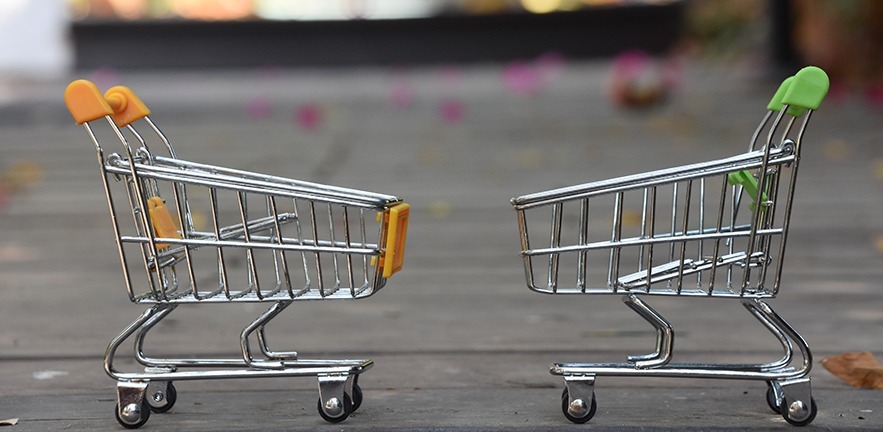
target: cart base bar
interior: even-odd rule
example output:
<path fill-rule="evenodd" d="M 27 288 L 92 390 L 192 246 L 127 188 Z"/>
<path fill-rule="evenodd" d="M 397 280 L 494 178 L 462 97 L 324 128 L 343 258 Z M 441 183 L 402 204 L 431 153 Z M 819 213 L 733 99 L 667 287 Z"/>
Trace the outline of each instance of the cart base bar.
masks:
<path fill-rule="evenodd" d="M 562 396 L 562 410 L 565 417 L 575 423 L 585 423 L 593 417 L 597 409 L 594 391 L 595 377 L 602 372 L 607 375 L 618 375 L 622 376 L 637 375 L 633 372 L 660 372 L 651 374 L 657 376 L 711 378 L 755 379 L 766 380 L 768 387 L 766 398 L 769 408 L 780 415 L 789 423 L 796 426 L 805 426 L 813 421 L 818 411 L 811 390 L 810 378 L 803 376 L 792 378 L 778 378 L 770 379 L 770 375 L 721 375 L 711 376 L 707 374 L 689 375 L 690 371 L 697 371 L 685 365 L 674 366 L 649 370 L 637 370 L 626 365 L 611 364 L 575 365 L 554 365 L 553 372 L 564 376 L 565 386 Z M 555 367 L 560 367 L 556 372 Z"/>
<path fill-rule="evenodd" d="M 195 370 L 179 371 L 175 368 L 151 367 L 149 371 L 142 373 L 115 373 L 114 378 L 121 382 L 130 381 L 172 381 L 249 378 L 280 377 L 295 377 L 316 376 L 340 374 L 355 375 L 360 374 L 373 367 L 374 363 L 371 359 L 357 360 L 300 360 L 283 362 L 285 368 L 269 369 L 250 368 L 246 369 L 233 369 Z M 236 360 L 231 359 L 214 364 L 199 364 L 200 367 L 223 367 L 236 364 Z M 240 359 L 237 365 L 245 367 L 245 363 Z M 279 365 L 278 361 L 272 364 Z"/>
<path fill-rule="evenodd" d="M 320 416 L 328 422 L 339 423 L 360 407 L 363 398 L 361 389 L 358 384 L 359 375 L 373 366 L 373 360 L 298 360 L 285 363 L 286 369 L 197 370 L 187 371 L 179 371 L 174 367 L 147 367 L 144 373 L 117 373 L 117 405 L 115 413 L 119 423 L 129 429 L 137 428 L 145 424 L 152 412 L 162 413 L 171 409 L 177 398 L 177 391 L 173 384 L 173 380 L 193 380 L 272 377 L 291 377 L 314 376 L 318 379 L 319 396 L 317 405 Z"/>
<path fill-rule="evenodd" d="M 808 374 L 806 370 L 792 368 L 792 367 L 768 370 L 761 365 L 715 364 L 670 364 L 665 366 L 652 368 L 644 368 L 636 367 L 634 363 L 556 363 L 551 366 L 550 373 L 554 375 L 567 376 L 577 375 L 620 376 L 628 377 L 636 376 L 690 378 L 731 379 L 762 380 L 777 380 L 802 377 Z"/>

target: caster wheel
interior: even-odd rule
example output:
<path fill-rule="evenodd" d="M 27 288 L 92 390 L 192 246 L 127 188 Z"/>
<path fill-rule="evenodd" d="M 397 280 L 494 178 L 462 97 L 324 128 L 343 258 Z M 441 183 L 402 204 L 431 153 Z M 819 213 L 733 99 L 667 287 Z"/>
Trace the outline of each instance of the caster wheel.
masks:
<path fill-rule="evenodd" d="M 782 402 L 781 413 L 784 419 L 790 424 L 796 426 L 804 426 L 810 424 L 816 416 L 817 412 L 817 407 L 813 397 L 812 399 L 811 397 L 809 406 L 805 405 L 805 401 L 790 401 L 786 395 Z"/>
<path fill-rule="evenodd" d="M 768 383 L 768 387 L 766 393 L 766 400 L 771 410 L 776 413 L 781 413 L 781 406 L 777 402 L 775 395 L 774 389 L 773 388 L 773 384 Z"/>
<path fill-rule="evenodd" d="M 596 412 L 597 406 L 594 396 L 593 394 L 591 400 L 587 405 L 586 401 L 581 400 L 577 400 L 572 404 L 569 403 L 569 391 L 565 388 L 562 395 L 562 412 L 567 419 L 574 423 L 580 424 L 588 422 L 593 417 Z"/>
<path fill-rule="evenodd" d="M 117 420 L 123 427 L 130 429 L 136 429 L 144 425 L 149 420 L 151 409 L 146 397 L 140 407 L 136 404 L 131 404 L 123 408 L 123 412 L 121 416 L 119 405 L 116 405 L 114 412 Z"/>
<path fill-rule="evenodd" d="M 156 413 L 163 413 L 169 411 L 175 404 L 177 397 L 177 392 L 175 387 L 171 381 L 164 383 L 160 383 L 160 388 L 154 391 L 150 391 L 145 395 L 145 399 L 148 403 L 152 411 Z"/>
<path fill-rule="evenodd" d="M 325 403 L 323 403 L 321 396 L 318 400 L 318 410 L 321 417 L 326 421 L 330 423 L 339 423 L 346 419 L 353 411 L 353 402 L 350 397 L 351 396 L 345 394 L 342 403 L 337 398 L 333 398 Z"/>

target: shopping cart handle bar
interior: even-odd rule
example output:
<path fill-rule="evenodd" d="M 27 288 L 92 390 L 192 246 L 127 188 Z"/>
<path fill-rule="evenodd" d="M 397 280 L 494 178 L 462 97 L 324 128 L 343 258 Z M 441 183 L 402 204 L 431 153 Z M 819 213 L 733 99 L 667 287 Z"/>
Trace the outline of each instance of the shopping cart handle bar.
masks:
<path fill-rule="evenodd" d="M 794 78 L 793 76 L 792 76 L 785 79 L 779 87 L 768 105 L 768 110 L 778 112 L 782 111 L 783 105 L 782 100 L 789 89 Z M 786 114 L 796 117 L 802 116 L 805 110 L 795 106 L 790 106 Z"/>
<path fill-rule="evenodd" d="M 782 102 L 783 105 L 794 106 L 806 109 L 813 110 L 818 109 L 822 101 L 825 97 L 828 91 L 830 82 L 826 73 L 820 68 L 813 66 L 807 66 L 795 74 L 787 92 L 783 95 Z"/>
<path fill-rule="evenodd" d="M 65 102 L 70 112 L 77 124 L 81 124 L 99 119 L 113 114 L 113 110 L 95 84 L 88 80 L 81 79 L 71 82 L 67 87 L 64 94 Z"/>
<path fill-rule="evenodd" d="M 104 97 L 114 112 L 112 116 L 115 122 L 120 127 L 124 127 L 151 114 L 150 111 L 142 101 L 132 90 L 125 86 L 114 86 L 104 93 Z"/>
<path fill-rule="evenodd" d="M 814 110 L 818 108 L 826 95 L 829 87 L 829 80 L 826 73 L 820 68 L 813 66 L 809 66 L 800 70 L 797 74 L 784 80 L 767 106 L 769 110 L 778 112 L 782 110 L 783 106 L 788 106 L 787 114 L 794 117 L 800 117 L 808 110 Z"/>

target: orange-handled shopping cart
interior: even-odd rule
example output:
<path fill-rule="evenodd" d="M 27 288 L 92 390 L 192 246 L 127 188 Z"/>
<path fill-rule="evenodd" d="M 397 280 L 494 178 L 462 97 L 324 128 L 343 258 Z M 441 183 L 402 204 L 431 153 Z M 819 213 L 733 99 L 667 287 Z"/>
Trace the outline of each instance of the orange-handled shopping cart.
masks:
<path fill-rule="evenodd" d="M 92 82 L 77 80 L 69 85 L 64 98 L 76 122 L 84 126 L 95 147 L 128 295 L 132 302 L 152 305 L 109 343 L 104 360 L 106 372 L 118 382 L 117 420 L 128 429 L 143 426 L 151 412 L 167 412 L 178 398 L 173 381 L 261 377 L 318 376 L 320 415 L 329 422 L 341 422 L 361 405 L 362 396 L 357 377 L 373 365 L 372 360 L 329 360 L 301 359 L 294 351 L 272 351 L 267 343 L 264 327 L 294 301 L 310 300 L 361 299 L 375 294 L 403 264 L 409 206 L 396 196 L 360 191 L 210 165 L 178 158 L 170 141 L 150 119 L 150 111 L 138 97 L 126 87 L 115 87 L 102 94 Z M 269 303 L 269 308 L 243 329 L 238 339 L 241 358 L 159 358 L 146 356 L 143 347 L 146 334 L 180 305 L 203 305 L 241 302 Z M 122 341 L 135 337 L 135 359 L 145 367 L 145 372 L 121 372 L 114 367 L 114 357 Z M 110 139 L 100 138 L 93 123 L 105 123 Z M 151 145 L 132 124 L 138 122 L 151 134 Z M 106 140 L 117 141 L 118 153 L 103 145 Z M 145 277 L 146 285 L 134 283 L 138 273 Z M 261 354 L 256 355 L 252 347 L 255 338 Z"/>

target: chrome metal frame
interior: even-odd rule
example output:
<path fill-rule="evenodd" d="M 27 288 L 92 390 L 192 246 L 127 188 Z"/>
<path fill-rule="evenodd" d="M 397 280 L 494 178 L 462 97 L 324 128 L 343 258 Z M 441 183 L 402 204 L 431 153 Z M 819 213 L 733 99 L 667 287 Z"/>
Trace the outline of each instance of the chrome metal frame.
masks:
<path fill-rule="evenodd" d="M 147 116 L 143 120 L 153 135 L 159 139 L 170 156 L 153 155 L 143 135 L 130 125 L 120 129 L 108 115 L 110 130 L 122 146 L 123 153 L 106 154 L 92 125 L 83 123 L 95 147 L 129 300 L 152 305 L 109 342 L 104 359 L 105 372 L 118 382 L 117 419 L 126 427 L 140 427 L 151 412 L 162 412 L 174 405 L 172 381 L 239 378 L 317 376 L 320 396 L 319 408 L 321 416 L 332 423 L 343 420 L 358 407 L 362 395 L 357 383 L 358 375 L 374 366 L 368 359 L 301 359 L 295 351 L 275 351 L 269 347 L 264 327 L 292 303 L 303 300 L 357 299 L 371 296 L 387 283 L 381 268 L 387 235 L 386 211 L 403 201 L 395 196 L 342 188 L 178 159 L 171 142 Z M 269 308 L 244 328 L 239 336 L 240 358 L 156 358 L 144 353 L 145 336 L 181 304 L 269 302 Z M 156 236 L 147 199 L 170 192 L 180 238 Z M 134 358 L 146 368 L 144 372 L 120 372 L 113 364 L 120 344 L 131 338 L 135 341 Z M 137 249 L 150 289 L 138 292 L 133 281 L 134 265 L 128 257 Z M 233 280 L 229 254 L 244 254 L 246 267 L 239 281 Z M 198 230 L 197 217 L 209 218 L 210 229 Z M 208 267 L 215 282 L 206 282 L 200 268 Z M 254 357 L 251 339 L 256 337 L 261 357 Z M 201 261 L 195 256 L 201 248 L 209 251 Z M 139 146 L 131 147 L 126 133 L 135 138 Z M 194 206 L 200 200 L 204 212 L 198 213 Z M 225 225 L 220 221 L 231 218 L 236 222 Z M 124 222 L 127 213 L 132 222 Z"/>
<path fill-rule="evenodd" d="M 778 294 L 800 158 L 801 143 L 811 115 L 811 109 L 800 119 L 787 115 L 787 105 L 778 113 L 768 112 L 756 130 L 746 153 L 727 158 L 524 195 L 511 200 L 516 210 L 526 282 L 530 290 L 547 294 L 621 294 L 624 303 L 653 326 L 657 334 L 655 350 L 650 354 L 628 356 L 626 363 L 555 363 L 550 373 L 564 377 L 566 387 L 561 406 L 567 419 L 582 424 L 595 413 L 594 382 L 598 375 L 739 379 L 767 381 L 769 387 L 768 402 L 790 422 L 799 425 L 809 423 L 815 415 L 808 375 L 812 366 L 812 354 L 804 338 L 764 301 Z M 737 299 L 779 342 L 783 350 L 782 358 L 773 362 L 744 364 L 673 364 L 675 332 L 670 322 L 638 296 L 645 295 L 681 296 Z M 730 181 L 730 173 L 753 172 L 757 187 L 750 206 L 742 202 L 746 195 L 744 185 Z M 626 203 L 639 203 L 637 210 L 630 210 Z M 750 213 L 739 212 L 740 207 L 750 207 Z M 795 359 L 795 345 L 800 355 Z"/>

